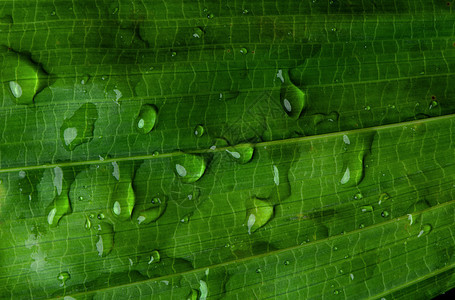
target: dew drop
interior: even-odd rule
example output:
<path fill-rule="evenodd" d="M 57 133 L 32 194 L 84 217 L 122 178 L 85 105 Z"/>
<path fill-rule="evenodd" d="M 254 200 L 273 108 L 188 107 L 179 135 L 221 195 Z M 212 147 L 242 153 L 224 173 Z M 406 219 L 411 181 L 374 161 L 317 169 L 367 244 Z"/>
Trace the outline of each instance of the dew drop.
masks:
<path fill-rule="evenodd" d="M 359 200 L 363 198 L 363 195 L 360 193 L 358 193 L 354 195 L 354 199 L 357 200 Z"/>
<path fill-rule="evenodd" d="M 203 126 L 201 125 L 197 125 L 194 130 L 194 135 L 197 137 L 202 137 L 205 131 Z"/>
<path fill-rule="evenodd" d="M 240 51 L 240 53 L 246 55 L 248 52 L 249 51 L 245 48 L 241 48 Z"/>
<path fill-rule="evenodd" d="M 112 250 L 114 245 L 114 230 L 112 225 L 108 223 L 104 222 L 101 222 L 98 228 L 98 232 L 97 234 L 98 240 L 96 244 L 96 248 L 99 256 L 104 257 L 108 255 Z"/>
<path fill-rule="evenodd" d="M 389 216 L 389 212 L 387 211 L 383 211 L 381 214 L 381 216 L 385 218 Z"/>
<path fill-rule="evenodd" d="M 105 216 L 103 213 L 99 213 L 97 216 L 97 219 L 102 220 L 106 217 Z"/>
<path fill-rule="evenodd" d="M 191 183 L 196 181 L 200 179 L 204 173 L 206 168 L 206 162 L 204 158 L 200 155 L 186 154 L 182 154 L 177 156 L 172 159 L 173 164 L 173 168 L 177 176 L 180 178 L 182 182 L 187 183 Z"/>
<path fill-rule="evenodd" d="M 61 272 L 57 275 L 57 279 L 61 282 L 61 285 L 64 285 L 70 278 L 71 280 L 71 277 L 69 273 L 67 272 Z"/>
<path fill-rule="evenodd" d="M 191 215 L 191 213 L 187 214 L 184 216 L 183 217 L 180 221 L 182 223 L 188 223 L 190 219 Z"/>
<path fill-rule="evenodd" d="M 430 103 L 429 108 L 430 109 L 436 108 L 439 104 L 438 103 L 436 100 L 432 100 Z"/>
<path fill-rule="evenodd" d="M 57 226 L 59 222 L 63 216 L 72 212 L 70 202 L 66 193 L 64 193 L 60 195 L 57 195 L 47 209 L 47 223 L 51 226 Z"/>
<path fill-rule="evenodd" d="M 246 9 L 245 9 L 241 12 L 244 14 L 248 14 L 250 12 Z"/>
<path fill-rule="evenodd" d="M 423 225 L 417 237 L 421 237 L 423 235 L 429 234 L 432 230 L 432 226 L 430 224 L 426 224 L 424 225 Z"/>
<path fill-rule="evenodd" d="M 74 113 L 69 119 L 65 119 L 60 129 L 60 135 L 63 145 L 67 150 L 71 151 L 81 144 L 89 142 L 93 139 L 93 133 L 95 121 L 98 119 L 98 114 L 96 106 L 92 103 L 85 103 L 78 109 Z"/>
<path fill-rule="evenodd" d="M 138 224 L 142 225 L 146 225 L 157 220 L 164 212 L 167 206 L 165 201 L 161 201 L 157 198 L 154 198 L 159 200 L 157 201 L 152 203 L 153 206 L 149 207 L 138 206 L 134 209 L 133 218 Z"/>
<path fill-rule="evenodd" d="M 371 109 L 371 107 L 369 106 L 365 106 L 364 109 L 366 111 L 370 111 Z"/>
<path fill-rule="evenodd" d="M 85 227 L 86 229 L 90 229 L 91 227 L 91 223 L 90 219 L 86 217 Z"/>
<path fill-rule="evenodd" d="M 274 211 L 273 205 L 266 201 L 255 198 L 253 198 L 251 202 L 251 208 L 247 210 L 247 221 L 248 233 L 250 234 L 254 232 L 258 229 L 262 227 L 272 218 Z"/>
<path fill-rule="evenodd" d="M 135 194 L 132 186 L 132 182 L 124 181 L 119 181 L 114 188 L 114 192 L 111 198 L 111 205 L 114 216 L 121 220 L 128 220 L 132 213 L 134 207 L 135 201 Z"/>
<path fill-rule="evenodd" d="M 359 227 L 361 229 L 362 229 L 366 226 L 364 224 L 360 224 Z"/>
<path fill-rule="evenodd" d="M 2 49 L 0 52 L 0 59 L 1 81 L 4 83 L 8 83 L 10 92 L 12 96 L 12 100 L 17 104 L 27 105 L 33 103 L 35 95 L 47 85 L 47 74 L 36 64 L 23 55 L 10 50 Z"/>
<path fill-rule="evenodd" d="M 368 205 L 364 206 L 361 207 L 361 212 L 373 212 L 373 207 Z"/>
<path fill-rule="evenodd" d="M 235 146 L 227 148 L 226 151 L 229 155 L 232 158 L 237 162 L 241 164 L 249 163 L 248 162 L 252 159 L 254 151 L 254 149 L 253 145 L 249 144 L 240 144 Z"/>
<path fill-rule="evenodd" d="M 154 127 L 156 125 L 157 117 L 157 110 L 155 106 L 150 104 L 143 104 L 138 115 L 135 122 L 138 132 L 145 134 L 149 133 Z"/>
<path fill-rule="evenodd" d="M 199 291 L 196 289 L 192 289 L 190 293 L 187 298 L 187 300 L 198 300 L 199 298 Z"/>
<path fill-rule="evenodd" d="M 195 38 L 199 38 L 203 37 L 204 32 L 200 27 L 195 27 L 193 30 L 193 34 L 191 35 Z"/>
<path fill-rule="evenodd" d="M 289 259 L 288 261 L 287 259 L 284 263 L 284 265 L 289 265 L 290 263 Z"/>
<path fill-rule="evenodd" d="M 289 79 L 287 72 L 284 72 L 285 78 L 280 91 L 280 97 L 282 105 L 287 115 L 293 119 L 298 119 L 302 112 L 306 106 L 306 94 L 292 83 Z"/>
<path fill-rule="evenodd" d="M 256 270 L 256 274 L 257 272 L 258 274 L 262 272 L 261 268 L 257 268 Z"/>
<path fill-rule="evenodd" d="M 161 258 L 160 259 L 160 255 L 159 251 L 155 250 L 154 249 L 151 253 L 149 262 L 147 263 L 150 264 L 155 263 L 159 263 Z"/>

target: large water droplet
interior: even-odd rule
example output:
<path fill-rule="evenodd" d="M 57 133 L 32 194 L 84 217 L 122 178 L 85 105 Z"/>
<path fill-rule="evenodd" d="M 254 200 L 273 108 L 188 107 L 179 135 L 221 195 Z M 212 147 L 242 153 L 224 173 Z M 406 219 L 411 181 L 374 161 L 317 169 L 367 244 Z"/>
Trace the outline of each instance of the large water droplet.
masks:
<path fill-rule="evenodd" d="M 204 173 L 206 168 L 206 161 L 202 156 L 190 154 L 182 154 L 174 157 L 172 161 L 174 170 L 177 176 L 185 183 L 191 183 L 196 181 L 200 179 Z"/>
<path fill-rule="evenodd" d="M 0 74 L 1 82 L 8 85 L 8 89 L 12 96 L 12 99 L 18 104 L 31 104 L 36 94 L 44 88 L 48 83 L 47 74 L 37 65 L 23 55 L 4 48 L 0 49 Z"/>
<path fill-rule="evenodd" d="M 115 186 L 113 194 L 111 198 L 111 205 L 112 211 L 115 216 L 121 220 L 128 220 L 132 214 L 135 202 L 135 194 L 131 182 L 125 181 L 120 181 Z"/>
<path fill-rule="evenodd" d="M 108 255 L 112 250 L 114 245 L 114 230 L 112 225 L 110 224 L 105 222 L 101 222 L 98 226 L 98 232 L 97 234 L 98 240 L 96 243 L 96 248 L 98 252 L 98 255 L 104 257 Z"/>
<path fill-rule="evenodd" d="M 232 158 L 237 162 L 241 164 L 244 164 L 248 162 L 252 159 L 254 151 L 254 147 L 250 144 L 240 144 L 233 147 L 230 147 L 226 149 L 226 151 L 229 155 Z"/>
<path fill-rule="evenodd" d="M 290 82 L 289 76 L 286 71 L 284 74 L 284 82 L 282 85 L 280 93 L 280 98 L 281 104 L 288 115 L 290 117 L 293 119 L 298 119 L 304 109 L 306 105 L 306 94 L 301 90 Z"/>
<path fill-rule="evenodd" d="M 71 213 L 72 210 L 68 196 L 65 192 L 64 194 L 58 195 L 54 198 L 53 202 L 48 206 L 47 211 L 46 218 L 47 216 L 47 223 L 51 226 L 57 226 L 61 218 L 65 215 Z"/>
<path fill-rule="evenodd" d="M 64 285 L 65 284 L 67 280 L 71 279 L 71 277 L 69 273 L 67 272 L 61 272 L 57 275 L 57 279 L 61 282 L 61 285 Z"/>
<path fill-rule="evenodd" d="M 157 119 L 157 110 L 155 106 L 150 104 L 144 104 L 141 108 L 141 109 L 137 118 L 136 119 L 135 124 L 137 129 L 140 133 L 145 134 L 149 133 L 154 127 L 156 123 Z"/>
<path fill-rule="evenodd" d="M 92 103 L 85 103 L 77 110 L 76 110 L 72 116 L 64 121 L 61 127 L 60 132 L 60 137 L 65 148 L 70 151 L 74 150 L 78 146 L 84 143 L 91 141 L 93 137 L 94 124 L 98 117 L 97 107 Z"/>
<path fill-rule="evenodd" d="M 274 209 L 273 205 L 266 201 L 254 198 L 252 200 L 251 208 L 247 210 L 247 221 L 248 233 L 250 234 L 263 226 L 271 219 L 273 215 Z"/>

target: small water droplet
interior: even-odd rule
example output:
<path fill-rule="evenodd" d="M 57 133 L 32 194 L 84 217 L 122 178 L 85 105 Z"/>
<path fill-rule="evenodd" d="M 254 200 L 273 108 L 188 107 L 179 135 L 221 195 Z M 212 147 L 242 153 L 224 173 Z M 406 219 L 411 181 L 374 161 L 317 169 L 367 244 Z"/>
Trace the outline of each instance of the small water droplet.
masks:
<path fill-rule="evenodd" d="M 361 212 L 373 212 L 373 207 L 369 205 L 366 205 L 361 207 Z"/>
<path fill-rule="evenodd" d="M 56 15 L 56 11 L 52 11 L 50 14 L 51 16 L 55 16 Z"/>
<path fill-rule="evenodd" d="M 173 161 L 174 170 L 177 176 L 185 183 L 191 183 L 196 181 L 200 179 L 204 173 L 206 168 L 206 161 L 202 156 L 190 154 L 183 154 L 177 156 L 173 158 L 172 163 Z"/>
<path fill-rule="evenodd" d="M 262 272 L 261 268 L 257 268 L 256 271 L 256 273 L 261 273 Z"/>
<path fill-rule="evenodd" d="M 341 268 L 339 271 L 339 274 L 344 274 L 344 272 Z"/>
<path fill-rule="evenodd" d="M 254 232 L 258 229 L 264 226 L 272 217 L 274 212 L 274 208 L 272 204 L 266 201 L 255 198 L 253 198 L 251 202 L 251 208 L 247 210 L 247 221 L 248 233 L 250 234 Z"/>
<path fill-rule="evenodd" d="M 421 229 L 417 237 L 421 237 L 423 235 L 429 234 L 431 232 L 432 228 L 433 227 L 429 224 L 424 224 L 421 228 Z"/>
<path fill-rule="evenodd" d="M 354 199 L 357 200 L 359 200 L 363 198 L 363 195 L 360 193 L 358 193 L 354 195 Z"/>
<path fill-rule="evenodd" d="M 248 51 L 247 49 L 243 47 L 243 48 L 240 49 L 240 53 L 245 55 L 246 53 L 247 55 Z"/>
<path fill-rule="evenodd" d="M 214 14 L 213 13 L 209 13 L 208 15 L 207 13 L 207 18 L 209 19 L 213 19 L 214 18 Z"/>
<path fill-rule="evenodd" d="M 91 227 L 91 223 L 90 219 L 86 217 L 85 227 L 86 229 L 90 229 Z"/>
<path fill-rule="evenodd" d="M 284 263 L 284 265 L 289 265 L 290 263 L 289 259 L 288 261 L 287 259 Z"/>
<path fill-rule="evenodd" d="M 366 106 L 365 105 L 364 110 L 368 111 L 372 109 L 371 108 L 370 106 Z"/>
<path fill-rule="evenodd" d="M 57 279 L 61 282 L 61 285 L 64 285 L 70 278 L 71 280 L 71 277 L 69 273 L 67 272 L 61 272 L 57 275 Z"/>
<path fill-rule="evenodd" d="M 148 264 L 155 263 L 159 263 L 161 258 L 160 255 L 159 251 L 155 250 L 154 249 L 151 253 L 149 262 L 148 263 Z"/>
<path fill-rule="evenodd" d="M 336 32 L 337 30 L 337 28 L 336 27 L 332 27 L 331 30 L 332 32 Z"/>
<path fill-rule="evenodd" d="M 379 199 L 378 204 L 381 205 L 383 201 L 387 200 L 391 197 L 387 194 L 389 193 L 384 193 L 386 192 L 382 193 L 381 192 Z"/>
<path fill-rule="evenodd" d="M 306 94 L 301 90 L 293 84 L 292 84 L 290 80 L 287 71 L 284 74 L 284 82 L 281 87 L 280 94 L 281 103 L 287 115 L 293 119 L 298 119 L 302 112 L 306 106 Z"/>
<path fill-rule="evenodd" d="M 89 218 L 93 218 L 92 219 L 96 216 L 94 214 L 90 214 L 89 217 Z"/>
<path fill-rule="evenodd" d="M 381 216 L 385 218 L 389 216 L 389 212 L 387 211 L 383 211 L 381 214 Z"/>
<path fill-rule="evenodd" d="M 96 248 L 99 256 L 105 257 L 106 256 L 112 251 L 114 244 L 114 230 L 112 225 L 108 223 L 104 222 L 103 222 L 98 225 L 98 232 L 97 234 L 98 240 L 96 244 Z"/>
<path fill-rule="evenodd" d="M 78 146 L 84 143 L 90 142 L 93 138 L 93 133 L 95 121 L 98 119 L 98 114 L 96 106 L 92 103 L 85 103 L 78 109 L 74 113 L 69 119 L 65 119 L 60 129 L 60 137 L 65 148 L 70 151 L 74 150 Z"/>
<path fill-rule="evenodd" d="M 103 213 L 99 213 L 97 216 L 98 219 L 101 220 L 105 218 L 104 214 Z"/>
<path fill-rule="evenodd" d="M 156 124 L 157 118 L 157 110 L 155 106 L 150 104 L 144 104 L 142 106 L 138 116 L 135 121 L 136 127 L 139 132 L 143 134 L 147 134 L 148 133 L 153 129 Z"/>
<path fill-rule="evenodd" d="M 187 214 L 184 216 L 183 217 L 180 221 L 182 223 L 188 223 L 190 219 L 191 215 L 191 213 L 189 214 Z"/>
<path fill-rule="evenodd" d="M 250 12 L 246 9 L 245 9 L 241 12 L 244 14 L 248 14 Z"/>
<path fill-rule="evenodd" d="M 336 251 L 339 249 L 335 246 L 334 248 L 333 246 L 333 250 Z"/>
<path fill-rule="evenodd" d="M 197 125 L 194 130 L 194 135 L 197 137 L 202 137 L 205 131 L 203 126 L 201 125 Z"/>
<path fill-rule="evenodd" d="M 241 164 L 249 163 L 248 162 L 252 159 L 254 152 L 254 148 L 252 144 L 240 144 L 233 147 L 229 147 L 229 148 L 225 150 L 229 155 L 232 158 L 237 162 Z"/>
<path fill-rule="evenodd" d="M 435 100 L 433 100 L 430 102 L 429 109 L 432 109 L 438 106 L 439 105 L 437 101 Z"/>
<path fill-rule="evenodd" d="M 132 186 L 132 182 L 126 181 L 119 181 L 114 188 L 114 192 L 111 198 L 111 206 L 113 214 L 118 218 L 122 220 L 128 220 L 131 216 L 134 207 L 135 201 L 135 194 Z"/>
<path fill-rule="evenodd" d="M 334 290 L 333 294 L 336 295 L 340 294 L 340 290 L 336 289 L 337 290 Z"/>
<path fill-rule="evenodd" d="M 364 224 L 360 224 L 359 227 L 361 229 L 365 227 L 365 225 Z"/>
<path fill-rule="evenodd" d="M 84 200 L 83 196 L 79 196 L 78 199 L 79 201 L 83 201 Z"/>
<path fill-rule="evenodd" d="M 193 30 L 193 34 L 191 35 L 195 38 L 199 38 L 203 37 L 204 32 L 200 27 L 195 27 Z"/>
<path fill-rule="evenodd" d="M 172 58 L 173 56 L 174 58 L 177 54 L 177 52 L 173 51 L 171 53 Z"/>

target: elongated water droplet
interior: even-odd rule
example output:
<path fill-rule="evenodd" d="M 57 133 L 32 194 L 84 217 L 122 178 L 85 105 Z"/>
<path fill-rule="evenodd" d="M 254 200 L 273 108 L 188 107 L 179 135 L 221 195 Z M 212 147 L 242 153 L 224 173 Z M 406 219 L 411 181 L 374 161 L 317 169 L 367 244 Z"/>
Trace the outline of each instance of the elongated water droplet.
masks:
<path fill-rule="evenodd" d="M 203 136 L 204 132 L 205 131 L 203 126 L 201 125 L 197 125 L 194 130 L 194 134 L 196 137 L 200 137 Z"/>
<path fill-rule="evenodd" d="M 148 264 L 157 263 L 161 262 L 160 261 L 160 255 L 159 251 L 155 250 L 153 250 L 150 256 L 150 260 L 149 260 Z"/>
<path fill-rule="evenodd" d="M 200 285 L 199 286 L 200 295 L 199 300 L 206 300 L 208 295 L 208 287 L 206 282 L 202 280 L 199 280 Z"/>
<path fill-rule="evenodd" d="M 112 225 L 108 223 L 104 222 L 103 222 L 99 224 L 97 236 L 98 237 L 98 241 L 96 243 L 96 248 L 98 252 L 98 255 L 104 257 L 108 255 L 112 250 L 114 245 L 114 230 Z"/>
<path fill-rule="evenodd" d="M 78 146 L 84 143 L 86 143 L 92 140 L 95 121 L 98 119 L 98 114 L 96 106 L 92 103 L 85 103 L 77 110 L 76 110 L 72 116 L 64 121 L 61 127 L 60 132 L 60 137 L 65 148 L 70 151 L 74 150 Z"/>
<path fill-rule="evenodd" d="M 200 179 L 204 173 L 206 168 L 206 161 L 202 156 L 190 154 L 183 154 L 177 156 L 173 158 L 172 162 L 173 164 L 173 168 L 176 174 L 181 180 L 182 182 L 187 183 L 191 183 L 196 181 Z"/>
<path fill-rule="evenodd" d="M 65 215 L 71 213 L 72 210 L 68 196 L 65 192 L 64 194 L 58 195 L 54 198 L 53 202 L 48 206 L 47 211 L 46 218 L 47 216 L 47 223 L 51 226 L 57 226 L 61 218 Z"/>
<path fill-rule="evenodd" d="M 421 228 L 421 229 L 417 237 L 421 237 L 422 236 L 430 233 L 432 229 L 432 226 L 429 224 L 424 224 Z"/>
<path fill-rule="evenodd" d="M 86 218 L 85 227 L 86 229 L 90 229 L 91 227 L 91 222 L 89 218 L 87 216 Z"/>
<path fill-rule="evenodd" d="M 8 89 L 14 103 L 27 105 L 33 103 L 33 100 L 36 94 L 44 88 L 48 83 L 47 74 L 36 64 L 23 55 L 4 48 L 0 49 L 0 68 L 1 72 L 0 75 L 1 82 L 8 85 Z"/>
<path fill-rule="evenodd" d="M 115 216 L 121 220 L 128 220 L 132 213 L 134 207 L 135 201 L 135 194 L 131 182 L 125 181 L 121 181 L 116 184 L 113 194 L 111 198 L 111 205 L 112 211 Z"/>
<path fill-rule="evenodd" d="M 232 158 L 237 162 L 241 164 L 244 164 L 248 162 L 252 159 L 254 151 L 254 147 L 250 144 L 240 144 L 233 147 L 230 147 L 226 149 L 226 151 L 229 155 Z"/>
<path fill-rule="evenodd" d="M 149 133 L 154 127 L 156 123 L 157 119 L 157 110 L 155 106 L 150 104 L 144 104 L 142 106 L 138 116 L 135 121 L 135 124 L 137 129 L 140 133 L 145 134 Z"/>
<path fill-rule="evenodd" d="M 364 206 L 362 206 L 361 209 L 362 212 L 371 212 L 373 211 L 373 207 L 368 205 Z"/>
<path fill-rule="evenodd" d="M 202 38 L 204 33 L 204 32 L 200 27 L 195 27 L 193 30 L 193 34 L 191 35 L 195 38 Z"/>
<path fill-rule="evenodd" d="M 199 295 L 199 291 L 196 289 L 192 289 L 190 293 L 187 298 L 187 300 L 198 300 Z"/>
<path fill-rule="evenodd" d="M 155 221 L 162 215 L 166 208 L 166 203 L 162 203 L 158 206 L 157 206 L 143 210 L 135 210 L 133 217 L 133 220 L 137 221 L 137 223 L 142 225 L 146 225 L 154 221 Z"/>
<path fill-rule="evenodd" d="M 247 221 L 248 233 L 250 234 L 263 226 L 272 218 L 274 211 L 273 205 L 266 201 L 255 198 L 253 198 L 251 202 L 251 208 L 247 210 Z"/>
<path fill-rule="evenodd" d="M 61 272 L 57 275 L 57 279 L 61 282 L 61 285 L 64 285 L 66 282 L 67 281 L 71 278 L 70 274 L 67 272 Z"/>
<path fill-rule="evenodd" d="M 301 90 L 293 84 L 291 82 L 289 78 L 288 72 L 284 72 L 284 82 L 282 85 L 280 93 L 280 102 L 288 116 L 294 119 L 298 119 L 302 112 L 306 106 L 306 94 Z"/>

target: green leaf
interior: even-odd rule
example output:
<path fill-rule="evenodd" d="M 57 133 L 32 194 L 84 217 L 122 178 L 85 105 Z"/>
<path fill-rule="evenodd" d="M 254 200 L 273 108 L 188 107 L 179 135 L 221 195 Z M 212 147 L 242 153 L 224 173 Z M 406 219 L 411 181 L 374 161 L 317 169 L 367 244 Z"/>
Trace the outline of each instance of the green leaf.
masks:
<path fill-rule="evenodd" d="M 167 299 L 284 299 L 429 299 L 455 287 L 454 193 L 455 163 L 453 136 L 455 129 L 455 60 L 453 6 L 447 1 L 321 1 L 202 1 L 109 1 L 103 0 L 59 1 L 6 1 L 0 5 L 0 75 L 2 87 L 0 98 L 0 299 L 96 299 L 100 298 Z"/>

